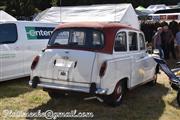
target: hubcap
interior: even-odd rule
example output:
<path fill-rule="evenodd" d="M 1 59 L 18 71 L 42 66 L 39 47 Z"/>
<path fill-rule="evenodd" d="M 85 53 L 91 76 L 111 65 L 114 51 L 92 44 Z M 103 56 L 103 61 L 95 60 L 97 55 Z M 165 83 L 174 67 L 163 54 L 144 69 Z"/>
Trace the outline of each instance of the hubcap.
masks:
<path fill-rule="evenodd" d="M 119 102 L 121 100 L 122 96 L 122 87 L 119 85 L 116 91 L 116 95 L 117 93 L 116 98 L 117 98 L 116 101 Z"/>

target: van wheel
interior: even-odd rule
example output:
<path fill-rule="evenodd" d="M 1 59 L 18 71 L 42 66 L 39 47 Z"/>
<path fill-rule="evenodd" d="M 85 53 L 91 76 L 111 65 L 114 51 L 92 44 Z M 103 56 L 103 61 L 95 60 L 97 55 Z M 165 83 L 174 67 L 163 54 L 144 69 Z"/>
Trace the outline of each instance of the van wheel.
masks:
<path fill-rule="evenodd" d="M 52 98 L 50 99 L 58 99 L 65 96 L 65 94 L 53 91 L 48 91 L 48 95 Z"/>
<path fill-rule="evenodd" d="M 179 88 L 177 95 L 177 102 L 180 107 L 180 90 Z"/>
<path fill-rule="evenodd" d="M 123 81 L 119 81 L 121 82 L 118 82 L 115 88 L 113 93 L 109 96 L 110 98 L 110 104 L 115 107 L 116 106 L 120 105 L 122 102 L 125 90 L 125 85 Z"/>

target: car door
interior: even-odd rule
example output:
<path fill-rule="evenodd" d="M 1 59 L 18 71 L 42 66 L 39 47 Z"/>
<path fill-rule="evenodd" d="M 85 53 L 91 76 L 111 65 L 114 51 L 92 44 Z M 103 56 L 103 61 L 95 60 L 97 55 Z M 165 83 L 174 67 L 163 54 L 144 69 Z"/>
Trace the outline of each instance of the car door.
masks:
<path fill-rule="evenodd" d="M 142 64 L 144 58 L 143 58 L 142 54 L 139 50 L 138 37 L 138 33 L 135 31 L 129 31 L 128 34 L 128 45 L 129 53 L 132 58 L 132 67 L 131 82 L 131 87 L 135 86 L 143 82 L 144 76 L 144 70 Z"/>
<path fill-rule="evenodd" d="M 144 82 L 148 80 L 152 79 L 153 76 L 155 71 L 154 64 L 154 59 L 153 61 L 152 57 L 149 56 L 145 51 L 145 39 L 143 34 L 141 33 L 139 33 L 139 47 L 141 55 L 142 60 L 142 64 L 144 71 L 144 81 L 143 79 Z"/>
<path fill-rule="evenodd" d="M 0 70 L 0 81 L 16 78 L 16 77 L 24 75 L 23 74 L 23 55 L 21 50 L 20 49 L 17 32 L 17 29 L 16 24 L 12 23 L 6 23 L 4 24 L 0 24 L 0 59 L 1 63 Z"/>

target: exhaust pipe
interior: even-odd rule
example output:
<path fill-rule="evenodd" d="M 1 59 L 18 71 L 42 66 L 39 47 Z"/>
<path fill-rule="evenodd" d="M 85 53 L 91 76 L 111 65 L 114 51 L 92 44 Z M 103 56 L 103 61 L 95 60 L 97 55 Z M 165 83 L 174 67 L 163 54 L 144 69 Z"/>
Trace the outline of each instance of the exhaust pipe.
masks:
<path fill-rule="evenodd" d="M 40 82 L 40 81 L 39 77 L 34 77 L 32 80 L 32 86 L 31 84 L 32 88 L 37 88 L 37 86 Z"/>

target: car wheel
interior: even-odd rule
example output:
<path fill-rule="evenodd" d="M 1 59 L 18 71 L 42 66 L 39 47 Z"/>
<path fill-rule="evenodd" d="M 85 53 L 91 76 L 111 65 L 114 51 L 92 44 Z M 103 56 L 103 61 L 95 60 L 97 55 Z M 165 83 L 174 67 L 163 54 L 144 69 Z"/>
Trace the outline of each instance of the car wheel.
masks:
<path fill-rule="evenodd" d="M 177 102 L 180 107 L 180 90 L 179 88 L 177 95 Z"/>
<path fill-rule="evenodd" d="M 116 106 L 120 105 L 122 102 L 124 96 L 125 88 L 125 84 L 122 84 L 125 82 L 121 81 L 118 83 L 117 84 L 114 90 L 114 91 L 110 96 L 110 104 L 115 107 Z"/>
<path fill-rule="evenodd" d="M 65 96 L 65 94 L 53 91 L 48 91 L 48 95 L 52 98 L 50 99 L 58 99 Z"/>

